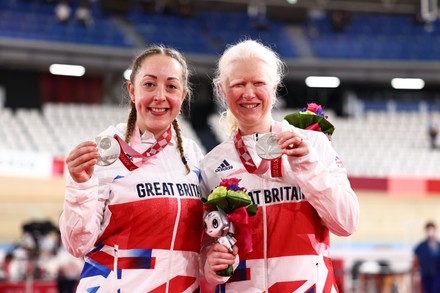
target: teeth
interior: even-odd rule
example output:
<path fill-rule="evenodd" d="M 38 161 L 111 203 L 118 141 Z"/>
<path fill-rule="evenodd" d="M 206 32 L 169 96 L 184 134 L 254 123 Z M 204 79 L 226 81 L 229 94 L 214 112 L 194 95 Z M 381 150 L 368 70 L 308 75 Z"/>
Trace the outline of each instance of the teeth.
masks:
<path fill-rule="evenodd" d="M 164 108 L 150 108 L 152 112 L 164 112 L 167 110 Z"/>
<path fill-rule="evenodd" d="M 257 107 L 258 104 L 242 104 L 242 107 L 248 108 L 249 109 Z"/>

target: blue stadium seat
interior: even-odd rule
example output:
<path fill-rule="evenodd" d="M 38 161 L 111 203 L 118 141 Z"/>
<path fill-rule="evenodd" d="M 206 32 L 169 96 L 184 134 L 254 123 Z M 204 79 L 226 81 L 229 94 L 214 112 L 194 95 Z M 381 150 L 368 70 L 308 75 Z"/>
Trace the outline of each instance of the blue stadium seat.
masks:
<path fill-rule="evenodd" d="M 328 15 L 322 18 L 312 20 L 312 25 L 318 30 L 318 36 L 313 38 L 308 38 L 317 58 L 356 59 L 397 60 L 440 60 L 440 52 L 438 44 L 440 43 L 440 21 L 435 21 L 430 27 L 421 25 L 416 23 L 413 16 L 409 15 L 386 15 L 364 14 L 355 14 L 344 32 L 337 32 L 333 31 L 330 18 Z M 308 30 L 305 26 L 303 30 Z"/>
<path fill-rule="evenodd" d="M 67 42 L 72 42 L 82 44 L 90 44 L 119 47 L 133 47 L 133 43 L 124 34 L 111 18 L 95 13 L 98 9 L 92 5 L 92 9 L 94 20 L 94 24 L 88 27 L 84 27 L 80 24 L 76 22 L 73 16 L 69 22 L 65 24 L 61 24 L 56 21 L 54 14 L 55 8 L 54 4 L 48 3 L 41 1 L 1 1 L 0 18 L 0 35 L 5 37 L 31 39 L 44 41 Z M 72 11 L 74 12 L 76 7 L 72 3 Z"/>

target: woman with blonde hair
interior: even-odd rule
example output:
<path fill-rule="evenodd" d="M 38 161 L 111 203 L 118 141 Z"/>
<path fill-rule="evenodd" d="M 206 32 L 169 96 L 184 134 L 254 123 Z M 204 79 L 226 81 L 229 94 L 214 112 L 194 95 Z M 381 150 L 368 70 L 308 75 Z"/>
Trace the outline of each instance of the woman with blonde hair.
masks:
<path fill-rule="evenodd" d="M 218 63 L 217 75 L 213 83 L 218 99 L 226 108 L 222 122 L 231 137 L 207 154 L 201 163 L 204 197 L 223 179 L 237 178 L 258 207 L 256 214 L 248 219 L 252 237 L 252 251 L 238 251 L 236 246 L 231 254 L 226 247 L 214 242 L 204 246 L 202 254 L 204 277 L 208 285 L 218 285 L 217 292 L 308 292 L 331 293 L 338 292 L 333 272 L 330 251 L 330 233 L 341 236 L 349 236 L 356 230 L 359 217 L 359 203 L 347 177 L 347 173 L 329 140 L 323 133 L 294 127 L 286 121 L 280 122 L 274 120 L 271 113 L 284 72 L 285 66 L 276 53 L 260 42 L 253 40 L 244 40 L 227 48 Z M 216 273 L 234 263 L 235 271 L 231 278 L 220 276 Z M 243 239 L 237 238 L 238 245 Z"/>

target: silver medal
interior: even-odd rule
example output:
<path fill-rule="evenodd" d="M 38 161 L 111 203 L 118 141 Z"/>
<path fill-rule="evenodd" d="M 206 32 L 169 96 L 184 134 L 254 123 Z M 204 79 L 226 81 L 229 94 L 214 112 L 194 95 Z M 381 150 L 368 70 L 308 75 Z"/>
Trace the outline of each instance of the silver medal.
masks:
<path fill-rule="evenodd" d="M 96 165 L 103 166 L 107 166 L 112 164 L 119 158 L 120 150 L 120 146 L 118 142 L 114 137 L 110 136 L 100 136 L 95 138 L 95 142 L 96 141 L 99 154 Z"/>
<path fill-rule="evenodd" d="M 257 155 L 261 158 L 265 160 L 272 160 L 278 158 L 282 155 L 282 151 L 276 139 L 277 135 L 274 133 L 267 133 L 260 136 L 256 144 L 256 149 Z"/>

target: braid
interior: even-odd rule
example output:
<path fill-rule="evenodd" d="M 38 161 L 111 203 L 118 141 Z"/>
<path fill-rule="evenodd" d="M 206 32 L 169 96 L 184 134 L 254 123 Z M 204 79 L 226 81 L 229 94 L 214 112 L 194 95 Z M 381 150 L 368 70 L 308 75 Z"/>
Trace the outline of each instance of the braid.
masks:
<path fill-rule="evenodd" d="M 133 131 L 134 130 L 137 116 L 137 113 L 135 105 L 132 101 L 131 104 L 131 108 L 128 119 L 127 123 L 127 127 L 125 135 L 125 140 L 127 144 L 129 144 Z"/>
<path fill-rule="evenodd" d="M 177 142 L 177 146 L 181 157 L 181 159 L 186 168 L 188 174 L 190 172 L 190 168 L 187 161 L 185 157 L 182 140 L 181 131 L 180 127 L 176 118 L 172 123 L 174 129 L 176 133 Z"/>

